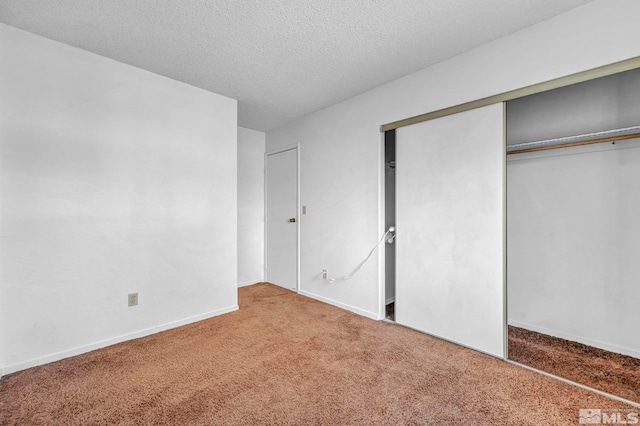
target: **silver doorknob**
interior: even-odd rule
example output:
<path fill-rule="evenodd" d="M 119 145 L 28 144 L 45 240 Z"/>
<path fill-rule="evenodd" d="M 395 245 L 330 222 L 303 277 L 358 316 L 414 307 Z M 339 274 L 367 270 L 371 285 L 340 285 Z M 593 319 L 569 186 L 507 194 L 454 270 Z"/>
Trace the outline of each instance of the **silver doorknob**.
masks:
<path fill-rule="evenodd" d="M 289 221 L 291 223 L 295 223 L 296 221 L 296 219 L 294 218 L 290 218 Z"/>

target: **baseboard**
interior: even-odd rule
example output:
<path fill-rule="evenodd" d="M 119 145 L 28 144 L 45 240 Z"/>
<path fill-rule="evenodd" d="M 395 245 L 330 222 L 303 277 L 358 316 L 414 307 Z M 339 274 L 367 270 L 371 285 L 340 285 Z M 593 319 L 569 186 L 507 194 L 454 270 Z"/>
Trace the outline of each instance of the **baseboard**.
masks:
<path fill-rule="evenodd" d="M 238 284 L 238 288 L 252 285 L 259 283 L 264 282 L 264 280 L 255 280 L 257 281 L 253 281 L 243 282 Z"/>
<path fill-rule="evenodd" d="M 385 300 L 385 305 L 387 305 L 391 303 L 394 303 L 395 301 L 395 296 L 388 298 Z"/>
<path fill-rule="evenodd" d="M 8 374 L 71 357 L 126 341 L 150 335 L 167 330 L 207 319 L 227 313 L 235 311 L 239 309 L 238 305 L 228 307 L 217 310 L 171 322 L 159 325 L 112 338 L 99 341 L 89 344 L 43 356 L 3 367 L 2 374 Z"/>
<path fill-rule="evenodd" d="M 611 352 L 618 353 L 636 358 L 640 358 L 640 351 L 622 346 L 607 343 L 575 335 L 530 324 L 523 322 L 509 320 L 509 325 L 544 334 L 559 338 L 576 342 Z"/>
<path fill-rule="evenodd" d="M 301 290 L 300 289 L 299 294 L 309 297 L 340 308 L 350 311 L 357 314 L 371 319 L 377 320 L 379 319 L 377 313 L 370 312 L 347 304 L 312 293 Z"/>

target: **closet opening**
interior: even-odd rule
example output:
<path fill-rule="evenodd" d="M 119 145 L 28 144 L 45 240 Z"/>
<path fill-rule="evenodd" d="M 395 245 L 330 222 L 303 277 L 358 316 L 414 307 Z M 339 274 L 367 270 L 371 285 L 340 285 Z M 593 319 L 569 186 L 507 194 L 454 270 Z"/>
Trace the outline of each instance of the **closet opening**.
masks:
<path fill-rule="evenodd" d="M 395 226 L 396 198 L 396 180 L 395 176 L 396 162 L 396 129 L 384 132 L 384 141 L 385 163 L 384 171 L 385 217 L 385 229 Z M 396 262 L 395 243 L 395 234 L 385 241 L 385 316 L 387 320 L 395 321 L 395 268 Z"/>
<path fill-rule="evenodd" d="M 640 314 L 637 303 L 640 298 L 639 276 L 640 206 L 640 70 L 636 69 L 512 100 L 506 102 L 507 160 L 507 281 L 508 355 L 511 360 L 634 402 L 640 402 Z"/>

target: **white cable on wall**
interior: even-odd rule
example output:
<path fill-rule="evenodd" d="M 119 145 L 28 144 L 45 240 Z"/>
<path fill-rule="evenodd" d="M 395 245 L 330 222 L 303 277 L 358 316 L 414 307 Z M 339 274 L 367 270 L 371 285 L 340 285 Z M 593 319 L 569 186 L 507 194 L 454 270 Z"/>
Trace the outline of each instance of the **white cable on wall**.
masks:
<path fill-rule="evenodd" d="M 395 231 L 395 227 L 391 226 L 382 236 L 374 246 L 371 250 L 368 255 L 354 270 L 350 275 L 336 278 L 330 278 L 327 276 L 326 280 L 332 283 L 339 281 L 345 281 L 351 279 L 361 268 L 371 257 L 379 245 L 384 241 L 387 236 Z M 393 236 L 389 238 L 388 242 L 392 243 L 396 235 L 391 235 Z M 321 278 L 324 273 L 324 271 L 320 273 Z"/>

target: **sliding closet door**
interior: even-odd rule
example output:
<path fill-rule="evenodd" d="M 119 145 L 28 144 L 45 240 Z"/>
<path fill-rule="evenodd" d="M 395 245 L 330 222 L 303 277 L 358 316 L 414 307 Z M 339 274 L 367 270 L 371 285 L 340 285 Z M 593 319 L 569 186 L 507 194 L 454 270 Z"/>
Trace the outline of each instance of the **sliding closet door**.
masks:
<path fill-rule="evenodd" d="M 500 103 L 398 129 L 396 147 L 396 223 L 397 227 L 396 252 L 396 322 L 499 357 L 504 357 L 504 275 L 505 253 L 504 219 L 505 175 L 504 105 Z"/>

